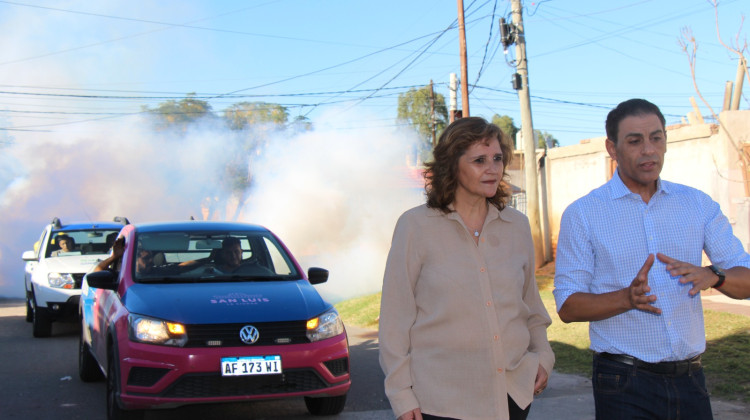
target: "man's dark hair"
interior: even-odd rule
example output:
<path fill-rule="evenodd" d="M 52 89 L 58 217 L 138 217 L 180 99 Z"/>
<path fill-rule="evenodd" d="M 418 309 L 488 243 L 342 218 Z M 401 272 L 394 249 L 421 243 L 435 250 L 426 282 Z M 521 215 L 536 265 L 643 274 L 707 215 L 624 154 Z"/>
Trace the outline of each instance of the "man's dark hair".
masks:
<path fill-rule="evenodd" d="M 69 242 L 71 246 L 75 246 L 75 241 L 72 236 L 66 235 L 61 235 L 57 237 L 57 242 L 58 246 L 62 241 L 67 241 Z"/>
<path fill-rule="evenodd" d="M 665 128 L 665 118 L 659 108 L 655 104 L 643 99 L 630 99 L 619 104 L 608 114 L 605 125 L 607 138 L 613 142 L 617 143 L 619 124 L 622 120 L 628 117 L 652 114 L 656 115 L 660 120 L 663 128 Z"/>
<path fill-rule="evenodd" d="M 222 241 L 222 249 L 227 249 L 232 247 L 236 245 L 241 245 L 239 238 L 235 237 L 228 237 Z"/>

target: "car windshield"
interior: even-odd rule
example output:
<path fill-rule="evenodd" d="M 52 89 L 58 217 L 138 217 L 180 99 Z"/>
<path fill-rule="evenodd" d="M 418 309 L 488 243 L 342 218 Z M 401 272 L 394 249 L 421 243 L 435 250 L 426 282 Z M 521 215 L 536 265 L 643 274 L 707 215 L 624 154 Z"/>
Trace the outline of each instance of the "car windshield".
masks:
<path fill-rule="evenodd" d="M 132 263 L 135 280 L 139 282 L 256 281 L 266 281 L 299 279 L 300 277 L 290 257 L 271 233 L 258 231 L 236 232 L 227 232 L 150 232 L 137 234 L 135 256 Z"/>
<path fill-rule="evenodd" d="M 85 230 L 69 230 L 53 231 L 46 249 L 46 257 L 61 257 L 75 255 L 100 254 L 107 254 L 118 235 L 120 229 L 87 229 Z"/>

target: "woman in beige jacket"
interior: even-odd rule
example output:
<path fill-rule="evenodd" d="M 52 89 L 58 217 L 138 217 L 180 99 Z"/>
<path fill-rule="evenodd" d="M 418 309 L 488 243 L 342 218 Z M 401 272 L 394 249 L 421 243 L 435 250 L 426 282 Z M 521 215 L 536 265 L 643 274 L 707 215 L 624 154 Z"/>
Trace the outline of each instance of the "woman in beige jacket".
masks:
<path fill-rule="evenodd" d="M 501 129 L 481 118 L 460 118 L 445 129 L 434 151 L 434 161 L 427 164 L 427 203 L 404 213 L 397 222 L 385 270 L 379 328 L 380 362 L 386 376 L 385 390 L 395 414 L 401 420 L 442 419 L 526 419 L 533 396 L 545 388 L 554 363 L 554 357 L 545 332 L 551 321 L 539 295 L 535 279 L 534 249 L 527 217 L 504 203 L 508 196 L 501 186 L 512 152 Z"/>

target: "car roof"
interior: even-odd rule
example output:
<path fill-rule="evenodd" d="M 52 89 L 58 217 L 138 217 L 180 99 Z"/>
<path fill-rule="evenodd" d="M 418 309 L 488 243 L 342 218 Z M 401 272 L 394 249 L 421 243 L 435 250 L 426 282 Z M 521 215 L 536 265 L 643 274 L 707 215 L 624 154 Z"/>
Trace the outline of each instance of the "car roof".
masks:
<path fill-rule="evenodd" d="M 136 232 L 191 232 L 214 231 L 245 231 L 270 232 L 267 228 L 257 225 L 238 222 L 212 221 L 184 221 L 180 222 L 143 223 L 134 225 Z"/>
<path fill-rule="evenodd" d="M 53 228 L 53 232 L 76 231 L 82 230 L 105 229 L 109 229 L 118 230 L 122 229 L 123 225 L 124 224 L 112 222 L 98 222 L 73 223 L 64 225 L 60 228 Z"/>

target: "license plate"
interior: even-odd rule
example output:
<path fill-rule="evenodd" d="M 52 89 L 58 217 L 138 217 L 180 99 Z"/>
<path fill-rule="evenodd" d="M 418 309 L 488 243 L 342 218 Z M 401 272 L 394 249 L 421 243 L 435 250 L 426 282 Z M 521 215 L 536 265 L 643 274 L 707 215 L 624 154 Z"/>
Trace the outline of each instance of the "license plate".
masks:
<path fill-rule="evenodd" d="M 278 355 L 272 355 L 270 356 L 232 357 L 226 357 L 221 359 L 221 370 L 222 376 L 266 375 L 271 374 L 282 374 L 281 357 Z"/>

